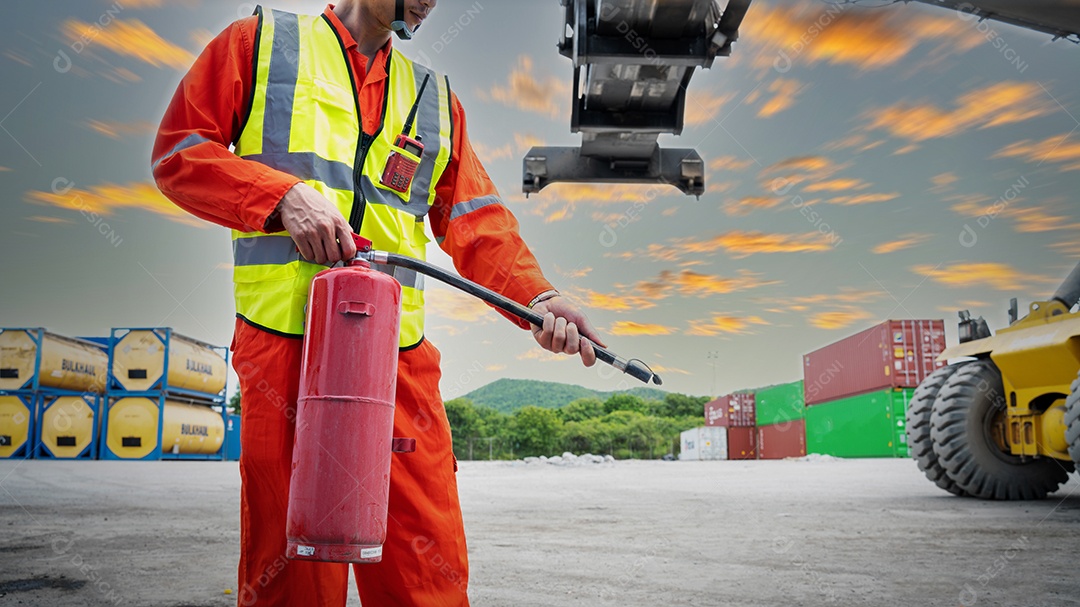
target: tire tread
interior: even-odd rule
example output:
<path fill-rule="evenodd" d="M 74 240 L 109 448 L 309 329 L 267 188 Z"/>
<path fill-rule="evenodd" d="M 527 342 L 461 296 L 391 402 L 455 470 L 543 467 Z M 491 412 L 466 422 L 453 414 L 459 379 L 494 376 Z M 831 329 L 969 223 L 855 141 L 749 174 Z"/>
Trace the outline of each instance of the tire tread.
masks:
<path fill-rule="evenodd" d="M 990 450 L 997 449 L 996 445 L 981 444 L 982 435 L 970 430 L 972 412 L 988 396 L 980 392 L 980 386 L 988 384 L 995 389 L 1003 400 L 1004 396 L 1000 372 L 990 360 L 980 360 L 963 365 L 946 380 L 934 402 L 931 418 L 931 433 L 934 452 L 949 478 L 962 490 L 970 495 L 984 499 L 1007 500 L 1043 499 L 1067 480 L 1068 472 L 1061 462 L 1047 458 L 1011 462 L 999 457 Z"/>

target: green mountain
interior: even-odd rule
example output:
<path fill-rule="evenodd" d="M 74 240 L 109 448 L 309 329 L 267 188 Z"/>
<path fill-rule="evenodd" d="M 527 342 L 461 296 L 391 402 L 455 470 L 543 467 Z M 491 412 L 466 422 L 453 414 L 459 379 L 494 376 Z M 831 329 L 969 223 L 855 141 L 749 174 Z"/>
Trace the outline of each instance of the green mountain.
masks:
<path fill-rule="evenodd" d="M 647 400 L 663 400 L 667 392 L 659 389 L 642 386 L 627 390 L 604 392 L 592 390 L 579 386 L 555 382 L 515 379 L 500 379 L 464 395 L 476 405 L 490 407 L 505 413 L 510 413 L 528 405 L 533 405 L 545 408 L 557 408 L 578 399 L 592 397 L 604 400 L 616 393 L 628 393 Z"/>

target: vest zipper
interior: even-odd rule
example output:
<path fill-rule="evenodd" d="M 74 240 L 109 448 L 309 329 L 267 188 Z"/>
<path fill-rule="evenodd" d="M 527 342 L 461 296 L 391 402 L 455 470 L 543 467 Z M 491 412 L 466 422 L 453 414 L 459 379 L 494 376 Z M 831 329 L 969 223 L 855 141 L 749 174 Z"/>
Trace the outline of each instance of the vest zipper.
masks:
<path fill-rule="evenodd" d="M 353 175 L 355 192 L 354 197 L 354 203 L 351 212 L 349 222 L 354 233 L 359 235 L 366 205 L 366 201 L 361 187 L 362 181 L 363 168 L 367 152 L 378 133 L 371 135 L 361 130 L 361 136 L 359 141 Z"/>

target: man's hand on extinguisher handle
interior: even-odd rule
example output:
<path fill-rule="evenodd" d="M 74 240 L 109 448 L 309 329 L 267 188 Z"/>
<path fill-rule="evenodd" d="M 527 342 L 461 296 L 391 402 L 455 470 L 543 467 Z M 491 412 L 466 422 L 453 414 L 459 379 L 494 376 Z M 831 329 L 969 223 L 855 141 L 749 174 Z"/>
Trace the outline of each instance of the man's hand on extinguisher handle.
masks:
<path fill-rule="evenodd" d="M 532 309 L 544 317 L 543 326 L 532 325 L 532 333 L 538 344 L 545 349 L 557 353 L 580 355 L 584 366 L 591 367 L 596 363 L 596 354 L 589 340 L 601 346 L 606 347 L 584 312 L 563 296 L 556 296 L 533 305 Z"/>
<path fill-rule="evenodd" d="M 316 190 L 303 182 L 299 182 L 284 195 L 275 211 L 279 216 L 282 226 L 289 232 L 303 258 L 324 265 L 331 265 L 343 260 L 351 260 L 356 254 L 356 246 L 351 236 L 352 231 L 348 223 L 332 203 Z"/>

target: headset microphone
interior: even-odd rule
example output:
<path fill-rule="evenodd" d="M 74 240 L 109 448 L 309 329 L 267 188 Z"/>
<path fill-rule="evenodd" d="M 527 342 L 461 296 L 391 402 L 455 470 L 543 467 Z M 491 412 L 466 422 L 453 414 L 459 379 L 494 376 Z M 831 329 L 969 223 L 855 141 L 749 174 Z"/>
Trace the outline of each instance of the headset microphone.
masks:
<path fill-rule="evenodd" d="M 404 0 L 397 0 L 396 5 L 396 12 L 395 19 L 391 24 L 391 28 L 398 36 L 401 40 L 411 40 L 419 27 L 419 23 L 415 29 L 410 30 L 405 20 L 405 15 Z"/>

